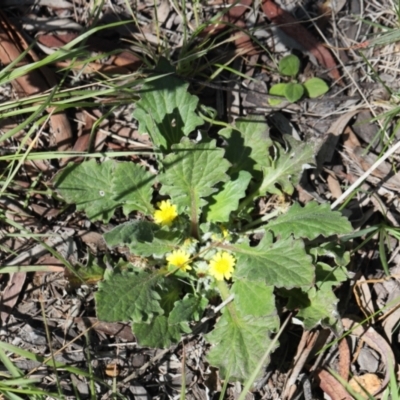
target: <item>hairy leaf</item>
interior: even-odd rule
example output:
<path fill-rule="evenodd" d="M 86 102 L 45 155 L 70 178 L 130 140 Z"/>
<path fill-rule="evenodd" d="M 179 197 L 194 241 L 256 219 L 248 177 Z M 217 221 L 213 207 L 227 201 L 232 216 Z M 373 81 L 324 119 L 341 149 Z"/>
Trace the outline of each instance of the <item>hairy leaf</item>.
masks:
<path fill-rule="evenodd" d="M 116 246 L 125 244 L 129 245 L 138 241 L 143 242 L 151 242 L 154 237 L 154 232 L 158 229 L 157 225 L 151 222 L 134 220 L 119 225 L 110 231 L 104 234 L 104 238 L 106 242 L 109 246 Z"/>
<path fill-rule="evenodd" d="M 292 194 L 294 190 L 294 185 L 298 184 L 303 170 L 305 168 L 312 164 L 314 159 L 314 150 L 312 146 L 306 143 L 300 142 L 286 134 L 285 139 L 289 143 L 289 148 L 286 153 L 283 148 L 277 143 L 275 143 L 277 154 L 274 161 L 271 161 L 269 167 L 262 167 L 263 173 L 264 175 L 262 184 L 259 190 L 260 195 L 262 195 L 266 192 L 277 194 L 283 193 Z"/>
<path fill-rule="evenodd" d="M 231 290 L 234 295 L 234 303 L 237 309 L 238 309 L 245 315 L 252 315 L 256 317 L 259 317 L 267 315 L 272 315 L 276 313 L 275 298 L 273 293 L 274 289 L 274 286 L 267 286 L 265 282 L 242 279 L 237 279 L 233 285 Z"/>
<path fill-rule="evenodd" d="M 326 264 L 322 263 L 318 263 L 316 267 L 316 286 L 305 292 L 299 289 L 295 289 L 291 291 L 286 292 L 286 295 L 289 299 L 287 306 L 290 309 L 294 309 L 298 310 L 297 317 L 302 320 L 306 329 L 311 329 L 320 324 L 335 327 L 339 316 L 337 309 L 338 300 L 332 289 L 348 278 L 345 268 L 333 268 Z"/>
<path fill-rule="evenodd" d="M 317 326 L 322 323 L 323 325 L 334 326 L 338 319 L 339 315 L 337 311 L 337 307 L 338 299 L 330 288 L 324 286 L 320 291 L 315 288 L 310 289 L 307 293 L 309 303 L 306 307 L 301 307 L 296 316 L 303 321 L 305 329 L 309 330 Z M 290 301 L 287 306 L 290 309 L 298 309 L 298 303 Z"/>
<path fill-rule="evenodd" d="M 190 94 L 188 90 L 188 85 L 172 74 L 144 83 L 141 93 L 141 100 L 136 103 L 136 108 L 133 115 L 139 122 L 139 132 L 149 134 L 155 146 L 164 150 L 169 149 L 172 144 L 179 143 L 182 137 L 187 135 L 194 131 L 196 127 L 203 124 L 203 120 L 197 116 L 195 112 L 199 98 Z"/>
<path fill-rule="evenodd" d="M 259 116 L 252 116 L 245 119 L 238 119 L 236 122 L 236 129 L 226 128 L 220 130 L 219 134 L 226 138 L 227 144 L 225 157 L 232 165 L 229 171 L 231 176 L 239 172 L 244 170 L 253 174 L 254 170 L 259 170 L 261 165 L 269 166 L 268 160 L 269 156 L 269 147 L 273 144 L 269 136 L 269 128 L 264 119 Z"/>
<path fill-rule="evenodd" d="M 179 342 L 182 334 L 191 332 L 189 325 L 190 321 L 199 319 L 208 303 L 206 299 L 202 297 L 196 297 L 188 294 L 184 299 L 177 301 L 172 311 L 168 317 L 164 316 L 157 316 L 150 324 L 136 323 L 133 326 L 133 330 L 137 337 L 140 344 L 153 347 L 162 348 L 168 347 L 173 343 Z"/>
<path fill-rule="evenodd" d="M 201 207 L 206 203 L 203 198 L 211 195 L 217 190 L 213 187 L 220 182 L 227 181 L 228 177 L 225 173 L 229 167 L 229 163 L 223 157 L 224 151 L 216 147 L 215 140 L 207 143 L 194 144 L 186 140 L 185 142 L 178 145 L 173 146 L 174 152 L 165 157 L 164 164 L 166 171 L 164 174 L 160 175 L 159 179 L 162 184 L 161 192 L 170 196 L 173 203 L 181 207 L 188 207 L 191 212 L 198 212 Z"/>
<path fill-rule="evenodd" d="M 238 208 L 239 200 L 245 196 L 246 190 L 251 179 L 251 174 L 246 171 L 241 171 L 236 179 L 226 182 L 221 190 L 216 195 L 212 196 L 207 214 L 207 221 L 212 222 L 228 222 L 229 220 L 230 213 Z"/>
<path fill-rule="evenodd" d="M 77 210 L 81 210 L 85 212 L 88 218 L 93 221 L 100 220 L 104 222 L 108 222 L 112 216 L 116 207 L 121 204 L 114 199 L 112 182 L 115 166 L 115 162 L 111 160 L 98 164 L 94 159 L 80 164 L 69 163 L 67 167 L 60 173 L 56 175 L 54 182 L 54 186 L 67 203 L 72 203 L 76 204 Z"/>
<path fill-rule="evenodd" d="M 153 255 L 155 257 L 160 257 L 173 250 L 183 241 L 183 232 L 168 231 L 162 230 L 156 230 L 154 234 L 153 240 L 149 241 L 144 240 L 130 243 L 129 248 L 132 254 L 134 254 L 146 257 Z"/>
<path fill-rule="evenodd" d="M 337 286 L 342 282 L 346 281 L 348 279 L 349 275 L 345 267 L 332 267 L 326 263 L 318 262 L 316 266 L 316 285 L 320 290 L 323 286 L 331 288 Z"/>
<path fill-rule="evenodd" d="M 290 238 L 281 239 L 274 242 L 270 233 L 266 233 L 258 245 L 252 248 L 246 243 L 230 246 L 229 249 L 233 251 L 237 259 L 236 268 L 233 278 L 245 278 L 249 280 L 260 281 L 266 282 L 269 285 L 288 288 L 304 286 L 311 286 L 314 279 L 314 268 L 311 262 L 311 257 L 306 254 L 303 241 Z"/>
<path fill-rule="evenodd" d="M 283 238 L 293 234 L 295 238 L 303 238 L 314 239 L 320 235 L 327 236 L 338 234 L 345 234 L 352 231 L 351 223 L 339 212 L 331 210 L 329 204 L 319 204 L 315 202 L 308 202 L 304 208 L 295 203 L 291 206 L 287 213 L 279 216 L 274 220 L 268 223 L 265 229 L 271 230 L 277 235 Z"/>
<path fill-rule="evenodd" d="M 168 348 L 171 344 L 179 341 L 182 333 L 179 325 L 170 325 L 167 317 L 163 315 L 158 315 L 148 323 L 134 323 L 132 329 L 141 346 L 147 346 L 157 348 Z"/>
<path fill-rule="evenodd" d="M 321 256 L 319 257 L 328 257 L 332 259 L 338 267 L 339 266 L 344 267 L 348 265 L 350 261 L 350 253 L 346 250 L 344 246 L 334 242 L 330 242 L 325 243 L 321 244 L 317 247 L 311 249 L 309 253 L 315 257 Z"/>
<path fill-rule="evenodd" d="M 164 311 L 164 315 L 169 315 L 174 307 L 176 302 L 180 299 L 182 290 L 184 285 L 181 281 L 177 280 L 174 276 L 170 276 L 164 280 L 165 285 L 160 293 L 161 299 L 160 304 Z"/>
<path fill-rule="evenodd" d="M 99 291 L 95 294 L 97 309 L 97 315 L 100 320 L 113 322 L 133 320 L 135 322 L 150 321 L 155 313 L 159 315 L 163 314 L 163 310 L 160 306 L 160 296 L 156 290 L 163 279 L 157 272 L 153 273 L 145 271 L 138 272 L 125 272 L 112 274 L 104 281 L 99 284 Z"/>
<path fill-rule="evenodd" d="M 190 332 L 188 322 L 192 320 L 197 321 L 200 319 L 208 303 L 207 299 L 201 296 L 195 296 L 188 294 L 181 300 L 176 302 L 174 308 L 168 317 L 170 325 L 180 324 L 182 328 L 186 333 Z"/>
<path fill-rule="evenodd" d="M 269 336 L 278 329 L 279 322 L 274 305 L 273 288 L 257 282 L 257 290 L 250 290 L 246 295 L 246 291 L 254 283 L 243 280 L 235 282 L 232 290 L 236 298 L 224 308 L 222 314 L 213 331 L 205 337 L 213 346 L 207 357 L 210 364 L 219 368 L 223 377 L 231 381 L 238 380 L 244 382 L 253 372 L 270 343 Z"/>
<path fill-rule="evenodd" d="M 145 257 L 153 256 L 158 257 L 162 256 L 176 248 L 179 243 L 183 240 L 183 232 L 178 232 L 159 229 L 159 226 L 151 222 L 136 220 L 127 222 L 118 226 L 105 234 L 104 235 L 104 239 L 109 246 L 126 245 L 129 247 L 131 253 L 137 255 Z"/>
<path fill-rule="evenodd" d="M 116 165 L 112 183 L 112 188 L 114 195 L 114 200 L 119 203 L 123 203 L 123 210 L 125 215 L 129 215 L 130 212 L 135 211 L 140 211 L 146 214 L 152 214 L 153 208 L 151 201 L 152 192 L 153 192 L 152 186 L 154 182 L 154 175 L 151 174 L 142 167 L 131 162 L 123 162 Z"/>

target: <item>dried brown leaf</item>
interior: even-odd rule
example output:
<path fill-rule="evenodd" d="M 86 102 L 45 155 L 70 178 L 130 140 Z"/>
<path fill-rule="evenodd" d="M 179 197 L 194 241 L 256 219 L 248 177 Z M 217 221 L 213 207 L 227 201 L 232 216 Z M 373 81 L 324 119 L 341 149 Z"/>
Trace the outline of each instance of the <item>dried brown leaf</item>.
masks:
<path fill-rule="evenodd" d="M 318 373 L 319 383 L 320 388 L 328 395 L 329 395 L 332 400 L 353 400 L 352 395 L 351 397 L 341 383 L 334 378 L 330 373 L 324 370 L 320 370 Z"/>
<path fill-rule="evenodd" d="M 11 274 L 7 285 L 2 294 L 0 306 L 1 310 L 0 316 L 3 323 L 7 320 L 17 302 L 22 289 L 26 279 L 26 273 L 20 272 Z"/>
<path fill-rule="evenodd" d="M 371 348 L 379 353 L 383 362 L 385 366 L 385 375 L 379 387 L 375 391 L 371 393 L 374 396 L 378 394 L 385 389 L 390 379 L 390 371 L 394 368 L 395 364 L 395 358 L 392 350 L 390 346 L 381 335 L 378 334 L 372 327 L 366 328 L 358 324 L 354 321 L 348 318 L 344 318 L 342 321 L 344 328 L 351 331 L 351 335 L 355 336 L 361 339 Z"/>

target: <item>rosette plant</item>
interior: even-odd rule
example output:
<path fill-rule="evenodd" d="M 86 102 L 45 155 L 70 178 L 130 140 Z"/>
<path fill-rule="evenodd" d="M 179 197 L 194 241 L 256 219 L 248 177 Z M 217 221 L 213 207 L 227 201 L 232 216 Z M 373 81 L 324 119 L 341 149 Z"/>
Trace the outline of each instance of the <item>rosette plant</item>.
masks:
<path fill-rule="evenodd" d="M 75 204 L 92 221 L 109 222 L 117 208 L 121 207 L 127 221 L 107 231 L 103 236 L 110 249 L 127 246 L 133 261 L 117 262 L 112 271 L 106 270 L 95 297 L 98 318 L 105 321 L 130 321 L 139 344 L 154 347 L 167 347 L 195 328 L 198 333 L 206 328 L 201 321 L 206 309 L 221 299 L 223 306 L 218 312 L 219 317 L 211 332 L 203 332 L 211 346 L 207 357 L 210 364 L 219 368 L 226 379 L 243 381 L 253 372 L 280 325 L 280 311 L 283 305 L 296 313 L 296 317 L 308 329 L 321 323 L 333 327 L 337 324 L 336 298 L 332 289 L 347 278 L 345 267 L 348 257 L 336 236 L 352 231 L 349 222 L 338 212 L 331 211 L 329 205 L 312 202 L 302 206 L 290 199 L 304 170 L 313 164 L 313 147 L 286 135 L 280 143 L 267 137 L 268 128 L 263 117 L 253 117 L 239 120 L 233 125 L 226 125 L 212 139 L 202 130 L 200 141 L 191 140 L 190 135 L 205 124 L 206 117 L 198 113 L 198 98 L 189 94 L 187 85 L 175 76 L 170 73 L 144 84 L 133 115 L 138 122 L 140 132 L 149 134 L 157 152 L 153 160 L 159 171 L 155 175 L 135 162 L 106 159 L 101 162 L 93 160 L 69 165 L 54 178 L 54 186 L 66 202 Z"/>

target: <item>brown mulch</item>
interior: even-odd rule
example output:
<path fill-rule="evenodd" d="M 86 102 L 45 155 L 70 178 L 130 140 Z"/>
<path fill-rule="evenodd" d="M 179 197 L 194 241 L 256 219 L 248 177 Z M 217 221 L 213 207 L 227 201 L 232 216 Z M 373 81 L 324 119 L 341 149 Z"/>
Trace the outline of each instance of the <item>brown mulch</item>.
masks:
<path fill-rule="evenodd" d="M 397 43 L 375 48 L 361 48 L 367 39 L 380 33 L 376 27 L 362 22 L 360 17 L 388 27 L 397 27 L 391 1 L 376 5 L 355 0 L 320 3 L 264 0 L 255 8 L 256 1 L 244 0 L 224 14 L 219 23 L 208 26 L 197 41 L 205 40 L 208 35 L 223 43 L 196 62 L 197 77 L 189 71 L 178 71 L 202 103 L 215 108 L 219 118 L 231 122 L 238 116 L 256 113 L 264 115 L 273 135 L 292 134 L 300 139 L 317 144 L 317 166 L 303 181 L 297 192 L 298 201 L 332 202 L 342 194 L 344 187 L 352 183 L 374 163 L 388 142 L 399 138 L 396 119 L 372 119 L 392 108 L 386 87 L 398 92 Z M 1 275 L 1 340 L 45 357 L 53 354 L 56 361 L 86 370 L 90 364 L 96 376 L 110 385 L 116 378 L 118 392 L 127 399 L 157 399 L 178 398 L 183 378 L 187 389 L 186 399 L 218 399 L 223 384 L 217 371 L 206 363 L 207 345 L 201 335 L 189 335 L 180 343 L 166 350 L 144 348 L 138 345 L 129 325 L 105 323 L 96 319 L 94 302 L 95 282 L 78 286 L 61 262 L 33 239 L 11 235 L 16 229 L 3 223 L 1 227 L 1 261 L 3 266 L 43 266 L 43 270 L 31 273 L 21 272 Z M 363 378 L 372 391 L 387 380 L 387 353 L 398 345 L 397 325 L 400 310 L 393 306 L 373 319 L 369 332 L 356 330 L 350 341 L 342 340 L 321 355 L 315 354 L 335 337 L 327 328 L 306 332 L 293 323 L 280 338 L 281 346 L 273 355 L 269 366 L 246 399 L 322 399 L 325 392 L 333 399 L 350 398 L 338 381 L 322 368 L 335 368 L 345 381 L 352 374 Z M 108 227 L 87 220 L 84 216 L 46 193 L 48 183 L 68 159 L 25 162 L 0 202 L 4 215 L 32 233 L 44 235 L 44 241 L 72 265 L 86 264 L 89 250 L 100 264 L 107 250 L 101 235 Z M 137 2 L 134 8 L 135 22 L 96 33 L 86 41 L 89 55 L 98 55 L 100 61 L 83 65 L 77 61 L 63 83 L 67 89 L 95 83 L 96 74 L 131 74 L 142 70 L 142 59 L 154 64 L 153 55 L 166 47 L 173 62 L 179 59 L 183 41 L 183 16 L 175 1 Z M 91 27 L 122 20 L 132 20 L 129 8 L 124 1 L 108 1 L 96 19 L 89 3 L 77 0 L 46 0 L 29 1 L 5 0 L 0 15 L 0 62 L 6 66 L 37 40 L 22 63 L 35 62 Z M 49 120 L 37 140 L 34 151 L 114 151 L 151 149 L 149 138 L 139 134 L 132 116 L 133 105 L 123 105 L 113 110 L 91 134 L 95 122 L 109 111 L 108 105 L 100 102 L 97 108 L 80 107 L 56 114 L 47 108 Z M 398 264 L 399 244 L 395 238 L 388 238 L 386 249 L 392 279 L 385 278 L 380 261 L 377 239 L 373 239 L 355 254 L 349 267 L 354 273 L 353 281 L 338 289 L 339 311 L 345 326 L 384 307 L 400 295 Z M 374 171 L 344 210 L 357 230 L 387 221 L 395 228 L 399 227 L 397 157 L 395 156 Z M 276 72 L 276 60 L 290 53 L 298 54 L 302 63 L 300 82 L 317 75 L 330 83 L 331 90 L 320 99 L 305 99 L 293 104 L 286 102 L 272 108 L 267 101 L 268 89 L 281 78 Z M 14 364 L 31 377 L 40 377 L 40 387 L 55 393 L 57 378 L 67 398 L 75 399 L 74 386 L 82 399 L 90 397 L 88 380 L 64 371 L 56 378 L 53 370 L 40 363 L 9 355 Z M 60 69 L 71 65 L 71 60 L 65 60 L 51 67 L 41 69 L 1 87 L 0 94 L 2 102 L 42 93 L 56 85 L 64 75 Z M 192 3 L 186 5 L 188 26 L 192 32 L 196 29 L 196 15 L 206 22 L 225 6 L 222 0 L 215 0 L 194 9 Z M 228 71 L 223 72 L 212 82 L 208 82 L 214 63 L 227 64 L 249 78 L 245 80 Z M 1 154 L 11 154 L 20 145 L 24 132 L 2 142 Z M 16 127 L 20 121 L 16 118 L 0 119 L 1 136 Z M 229 384 L 225 399 L 236 399 L 241 390 L 239 385 Z M 96 385 L 96 398 L 109 399 L 112 391 L 102 385 Z M 117 48 L 122 52 L 102 58 L 102 54 Z M 381 133 L 385 140 L 374 140 Z M 2 162 L 2 173 L 8 165 Z"/>

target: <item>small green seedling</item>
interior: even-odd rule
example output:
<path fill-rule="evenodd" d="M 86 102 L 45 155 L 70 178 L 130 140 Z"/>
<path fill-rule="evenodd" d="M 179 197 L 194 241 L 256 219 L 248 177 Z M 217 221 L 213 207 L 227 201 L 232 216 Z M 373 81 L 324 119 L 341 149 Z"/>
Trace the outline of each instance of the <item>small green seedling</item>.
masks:
<path fill-rule="evenodd" d="M 347 279 L 346 265 L 350 257 L 335 236 L 352 232 L 351 224 L 338 212 L 331 210 L 328 204 L 309 203 L 305 206 L 286 201 L 294 192 L 304 169 L 313 164 L 314 152 L 312 145 L 300 142 L 286 134 L 284 146 L 264 135 L 268 130 L 265 119 L 258 116 L 240 120 L 218 131 L 219 141 L 204 134 L 199 142 L 192 142 L 188 136 L 206 122 L 198 112 L 198 98 L 189 93 L 187 84 L 170 74 L 144 84 L 133 115 L 139 124 L 139 132 L 149 134 L 157 152 L 158 174 L 153 174 L 139 163 L 106 159 L 99 163 L 93 160 L 77 164 L 71 163 L 55 177 L 54 184 L 58 192 L 68 203 L 72 203 L 92 221 L 110 222 L 117 208 L 123 209 L 103 236 L 111 251 L 122 247 L 131 253 L 127 260 L 115 260 L 114 269 L 106 271 L 95 295 L 97 316 L 102 321 L 130 321 L 140 346 L 167 347 L 177 342 L 187 333 L 205 331 L 203 318 L 206 308 L 222 302 L 222 309 L 213 309 L 220 317 L 205 338 L 212 345 L 207 357 L 209 364 L 219 368 L 225 379 L 244 381 L 253 373 L 280 326 L 279 312 L 283 308 L 294 311 L 306 330 L 320 324 L 335 327 L 338 317 L 334 287 Z M 275 197 L 275 208 L 264 208 L 263 204 L 271 203 Z M 122 213 L 127 219 L 118 225 Z"/>
<path fill-rule="evenodd" d="M 300 61 L 298 57 L 294 55 L 289 55 L 280 60 L 278 67 L 279 72 L 283 76 L 289 77 L 294 81 L 288 82 L 284 82 L 273 85 L 270 89 L 269 94 L 276 96 L 281 96 L 285 98 L 290 102 L 294 103 L 302 98 L 305 93 L 308 98 L 315 98 L 324 94 L 329 90 L 328 86 L 321 78 L 313 78 L 309 79 L 302 84 L 298 83 L 293 79 L 298 75 L 300 68 Z M 280 104 L 282 100 L 278 99 L 268 99 L 270 105 L 276 106 Z"/>

